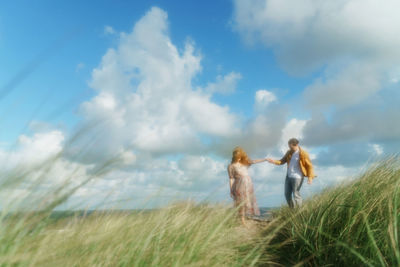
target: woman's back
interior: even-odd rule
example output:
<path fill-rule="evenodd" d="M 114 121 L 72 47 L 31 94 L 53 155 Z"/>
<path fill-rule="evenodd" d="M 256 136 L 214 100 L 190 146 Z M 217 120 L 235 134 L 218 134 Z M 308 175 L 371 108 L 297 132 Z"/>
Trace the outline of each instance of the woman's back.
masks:
<path fill-rule="evenodd" d="M 234 163 L 231 163 L 228 168 L 231 173 L 231 174 L 235 179 L 242 178 L 248 176 L 249 176 L 248 171 L 248 166 L 245 165 L 238 162 Z"/>

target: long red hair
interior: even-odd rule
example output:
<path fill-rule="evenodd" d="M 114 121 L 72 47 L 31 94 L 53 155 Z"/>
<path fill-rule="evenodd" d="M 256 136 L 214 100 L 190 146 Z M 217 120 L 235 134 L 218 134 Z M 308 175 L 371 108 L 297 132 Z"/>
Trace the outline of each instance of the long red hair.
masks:
<path fill-rule="evenodd" d="M 240 162 L 240 163 L 248 166 L 251 165 L 251 161 L 247 154 L 242 148 L 238 146 L 237 148 L 236 146 L 232 154 L 232 159 L 231 163 L 233 163 Z"/>

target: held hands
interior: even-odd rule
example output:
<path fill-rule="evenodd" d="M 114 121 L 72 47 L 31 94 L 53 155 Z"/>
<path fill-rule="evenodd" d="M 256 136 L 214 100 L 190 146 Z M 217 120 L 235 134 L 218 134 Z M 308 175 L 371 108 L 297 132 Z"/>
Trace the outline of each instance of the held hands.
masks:
<path fill-rule="evenodd" d="M 270 158 L 266 158 L 266 162 L 267 161 L 270 163 L 274 163 L 274 160 Z"/>

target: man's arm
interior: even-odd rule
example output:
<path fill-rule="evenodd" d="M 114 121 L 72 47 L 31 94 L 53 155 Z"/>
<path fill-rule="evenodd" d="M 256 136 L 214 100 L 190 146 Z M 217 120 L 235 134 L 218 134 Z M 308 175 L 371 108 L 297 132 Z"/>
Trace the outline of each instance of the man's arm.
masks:
<path fill-rule="evenodd" d="M 275 160 L 270 158 L 267 158 L 267 161 L 276 165 L 282 165 L 286 163 L 287 162 L 287 158 L 288 152 L 286 152 L 284 156 L 279 160 Z"/>

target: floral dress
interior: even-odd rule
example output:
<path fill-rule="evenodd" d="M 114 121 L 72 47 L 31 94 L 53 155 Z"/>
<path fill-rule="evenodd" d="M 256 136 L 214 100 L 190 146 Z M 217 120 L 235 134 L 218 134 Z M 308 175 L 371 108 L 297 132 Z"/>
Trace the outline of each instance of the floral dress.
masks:
<path fill-rule="evenodd" d="M 234 179 L 234 182 L 232 186 L 232 192 L 235 204 L 236 207 L 242 204 L 240 211 L 239 209 L 240 214 L 251 215 L 260 215 L 260 213 L 256 200 L 254 193 L 254 189 L 252 181 L 248 173 L 248 166 L 242 164 L 237 162 L 238 163 L 229 164 L 228 168 L 228 172 L 230 179 Z"/>

